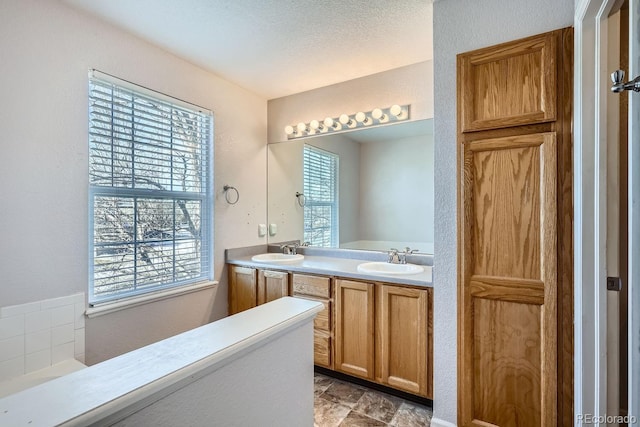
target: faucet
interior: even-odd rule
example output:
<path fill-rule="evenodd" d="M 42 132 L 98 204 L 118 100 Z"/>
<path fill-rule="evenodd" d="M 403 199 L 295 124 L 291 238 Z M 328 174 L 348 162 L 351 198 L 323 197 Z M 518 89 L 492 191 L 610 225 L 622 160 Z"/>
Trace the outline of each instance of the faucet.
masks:
<path fill-rule="evenodd" d="M 402 264 L 406 264 L 407 262 L 406 257 L 407 259 L 407 256 L 419 251 L 419 249 L 410 249 L 410 247 L 405 247 L 404 252 L 400 253 L 399 256 L 399 263 Z"/>
<path fill-rule="evenodd" d="M 391 248 L 388 253 L 388 263 L 396 264 L 400 263 L 399 255 L 398 253 L 398 249 L 392 248 Z"/>
<path fill-rule="evenodd" d="M 283 252 L 283 254 L 290 255 L 296 255 L 297 253 L 297 249 L 300 245 L 297 243 L 292 243 L 288 244 L 284 244 L 280 246 L 280 248 Z"/>

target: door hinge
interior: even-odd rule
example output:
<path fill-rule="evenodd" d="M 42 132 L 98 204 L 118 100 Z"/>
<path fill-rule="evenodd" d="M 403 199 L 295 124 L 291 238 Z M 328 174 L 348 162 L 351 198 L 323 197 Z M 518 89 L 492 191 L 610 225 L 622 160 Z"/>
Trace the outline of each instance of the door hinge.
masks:
<path fill-rule="evenodd" d="M 622 282 L 620 278 L 621 277 L 607 277 L 607 290 L 610 291 L 621 291 L 622 287 Z"/>

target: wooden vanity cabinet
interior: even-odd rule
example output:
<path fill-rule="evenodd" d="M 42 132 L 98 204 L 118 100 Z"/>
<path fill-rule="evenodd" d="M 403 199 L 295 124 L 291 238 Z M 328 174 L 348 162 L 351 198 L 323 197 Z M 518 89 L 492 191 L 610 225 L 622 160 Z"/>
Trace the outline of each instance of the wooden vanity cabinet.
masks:
<path fill-rule="evenodd" d="M 432 290 L 379 283 L 371 283 L 340 279 L 335 279 L 336 318 L 335 333 L 335 369 L 344 373 L 379 383 L 397 389 L 425 397 L 432 397 L 432 337 L 431 296 Z"/>
<path fill-rule="evenodd" d="M 229 315 L 234 314 L 274 300 L 289 295 L 289 275 L 287 272 L 257 269 L 232 265 L 229 265 Z"/>
<path fill-rule="evenodd" d="M 263 304 L 288 295 L 290 294 L 289 287 L 289 275 L 287 272 L 266 270 L 258 270 L 257 305 Z"/>
<path fill-rule="evenodd" d="M 257 278 L 256 269 L 232 265 L 229 265 L 229 314 L 232 315 L 257 306 Z"/>
<path fill-rule="evenodd" d="M 336 314 L 335 369 L 339 371 L 373 381 L 375 377 L 374 370 L 374 315 L 375 311 L 374 302 L 375 289 L 373 283 L 369 283 L 340 279 L 336 279 Z"/>
<path fill-rule="evenodd" d="M 375 353 L 376 369 L 376 381 L 382 384 L 411 393 L 422 396 L 432 396 L 432 345 L 432 317 L 428 314 L 432 312 L 432 289 L 421 289 L 382 284 L 376 284 L 376 349 Z"/>
<path fill-rule="evenodd" d="M 318 276 L 294 273 L 292 276 L 292 295 L 296 297 L 312 300 L 320 302 L 324 305 L 324 309 L 316 315 L 314 322 L 314 363 L 325 368 L 333 369 L 333 326 L 332 307 L 333 303 L 332 280 L 330 277 Z"/>

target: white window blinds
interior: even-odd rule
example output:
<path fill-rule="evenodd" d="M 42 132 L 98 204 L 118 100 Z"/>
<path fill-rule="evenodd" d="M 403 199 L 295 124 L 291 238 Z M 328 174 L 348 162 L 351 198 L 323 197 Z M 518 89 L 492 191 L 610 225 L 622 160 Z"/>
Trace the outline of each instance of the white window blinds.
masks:
<path fill-rule="evenodd" d="M 211 185 L 212 145 L 212 114 L 181 102 L 143 88 L 137 89 L 130 83 L 93 75 L 89 81 L 89 128 L 90 296 L 90 303 L 102 302 L 174 286 L 210 280 L 212 275 L 212 208 Z"/>
<path fill-rule="evenodd" d="M 338 155 L 305 144 L 303 151 L 303 191 L 305 196 L 304 215 L 304 240 L 313 246 L 326 247 L 338 247 L 338 241 Z"/>

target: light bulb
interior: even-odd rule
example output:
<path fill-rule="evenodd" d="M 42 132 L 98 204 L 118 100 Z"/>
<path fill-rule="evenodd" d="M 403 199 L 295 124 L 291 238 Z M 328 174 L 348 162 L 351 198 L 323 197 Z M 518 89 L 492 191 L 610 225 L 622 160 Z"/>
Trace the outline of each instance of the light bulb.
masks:
<path fill-rule="evenodd" d="M 369 125 L 371 122 L 370 118 L 363 112 L 357 112 L 355 116 L 356 121 L 365 125 Z"/>
<path fill-rule="evenodd" d="M 373 118 L 374 119 L 379 121 L 380 122 L 386 122 L 388 119 L 387 115 L 381 110 L 381 109 L 377 108 L 373 110 L 371 114 Z"/>
<path fill-rule="evenodd" d="M 395 116 L 397 118 L 401 118 L 401 117 L 403 114 L 403 110 L 398 104 L 391 106 L 389 111 L 391 115 Z"/>
<path fill-rule="evenodd" d="M 351 127 L 355 126 L 355 122 L 346 114 L 342 114 L 339 118 L 339 122 L 344 125 Z"/>
<path fill-rule="evenodd" d="M 312 120 L 310 123 L 310 128 L 314 130 L 320 131 L 324 130 L 324 125 L 322 124 L 317 120 Z"/>
<path fill-rule="evenodd" d="M 292 126 L 288 125 L 284 127 L 285 134 L 289 136 L 294 134 L 295 132 L 294 128 Z"/>
<path fill-rule="evenodd" d="M 308 131 L 308 129 L 305 123 L 301 122 L 297 124 L 297 129 L 299 133 L 302 133 Z"/>

